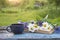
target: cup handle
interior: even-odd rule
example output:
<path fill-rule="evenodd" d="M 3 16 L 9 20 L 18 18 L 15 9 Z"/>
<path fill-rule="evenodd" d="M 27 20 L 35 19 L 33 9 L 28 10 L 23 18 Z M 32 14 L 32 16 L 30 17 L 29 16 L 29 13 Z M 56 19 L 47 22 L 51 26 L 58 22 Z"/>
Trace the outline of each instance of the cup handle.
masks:
<path fill-rule="evenodd" d="M 8 32 L 12 32 L 10 27 L 9 25 L 6 29 Z"/>

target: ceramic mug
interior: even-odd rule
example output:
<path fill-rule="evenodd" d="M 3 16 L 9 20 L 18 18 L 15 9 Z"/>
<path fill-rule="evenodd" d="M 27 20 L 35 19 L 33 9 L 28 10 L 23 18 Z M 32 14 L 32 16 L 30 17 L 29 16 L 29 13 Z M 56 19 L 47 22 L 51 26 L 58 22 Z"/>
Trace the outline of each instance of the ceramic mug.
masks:
<path fill-rule="evenodd" d="M 18 24 L 12 24 L 8 27 L 5 29 L 9 32 L 13 32 L 15 34 L 19 34 L 23 33 L 24 29 L 24 24 L 20 24 L 22 23 Z"/>

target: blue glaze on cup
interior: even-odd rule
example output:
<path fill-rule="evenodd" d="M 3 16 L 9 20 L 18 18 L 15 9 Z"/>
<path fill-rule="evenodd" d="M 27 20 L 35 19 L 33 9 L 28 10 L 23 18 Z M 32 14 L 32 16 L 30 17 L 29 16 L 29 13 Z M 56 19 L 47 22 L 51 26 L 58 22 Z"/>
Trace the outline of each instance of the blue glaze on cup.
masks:
<path fill-rule="evenodd" d="M 9 33 L 9 29 L 8 29 L 10 26 L 11 32 L 13 32 L 15 34 L 22 34 L 24 30 L 24 24 L 20 23 L 22 24 L 11 24 L 8 28 L 7 26 L 7 30 Z"/>

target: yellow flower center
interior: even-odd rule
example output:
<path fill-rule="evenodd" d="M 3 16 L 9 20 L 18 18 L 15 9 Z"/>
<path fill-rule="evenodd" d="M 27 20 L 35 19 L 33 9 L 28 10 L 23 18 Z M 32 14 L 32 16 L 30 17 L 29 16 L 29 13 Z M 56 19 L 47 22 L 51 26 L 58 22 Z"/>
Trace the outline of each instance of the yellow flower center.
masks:
<path fill-rule="evenodd" d="M 34 27 L 37 28 L 37 26 Z"/>
<path fill-rule="evenodd" d="M 36 25 L 33 26 L 36 28 L 38 28 L 38 26 Z"/>
<path fill-rule="evenodd" d="M 50 27 L 47 28 L 50 29 Z"/>
<path fill-rule="evenodd" d="M 30 29 L 33 30 L 33 28 Z"/>
<path fill-rule="evenodd" d="M 45 27 L 46 27 L 46 24 L 42 25 Z"/>

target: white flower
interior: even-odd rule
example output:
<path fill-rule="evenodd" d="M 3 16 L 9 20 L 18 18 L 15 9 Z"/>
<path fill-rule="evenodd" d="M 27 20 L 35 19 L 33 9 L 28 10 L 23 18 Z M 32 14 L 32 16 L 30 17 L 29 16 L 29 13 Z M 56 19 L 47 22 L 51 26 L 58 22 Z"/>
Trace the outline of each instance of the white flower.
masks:
<path fill-rule="evenodd" d="M 47 29 L 49 31 L 53 29 L 52 25 L 49 25 Z"/>
<path fill-rule="evenodd" d="M 29 24 L 28 26 L 28 30 L 32 32 L 36 32 L 34 31 L 40 29 L 38 28 L 40 27 L 35 24 Z"/>
<path fill-rule="evenodd" d="M 29 31 L 34 32 L 35 31 L 33 27 L 31 27 L 30 26 Z"/>
<path fill-rule="evenodd" d="M 40 27 L 40 30 L 45 30 L 45 28 L 44 27 Z"/>
<path fill-rule="evenodd" d="M 50 30 L 53 29 L 52 25 L 47 22 L 43 22 L 41 28 L 40 26 L 40 30 L 48 31 L 52 31 Z"/>
<path fill-rule="evenodd" d="M 42 26 L 46 28 L 46 26 L 47 28 L 49 24 L 47 22 L 43 22 L 42 25 Z"/>
<path fill-rule="evenodd" d="M 34 24 L 29 23 L 28 27 L 27 25 L 29 31 L 34 32 L 34 31 L 33 28 L 34 30 L 33 26 Z"/>

